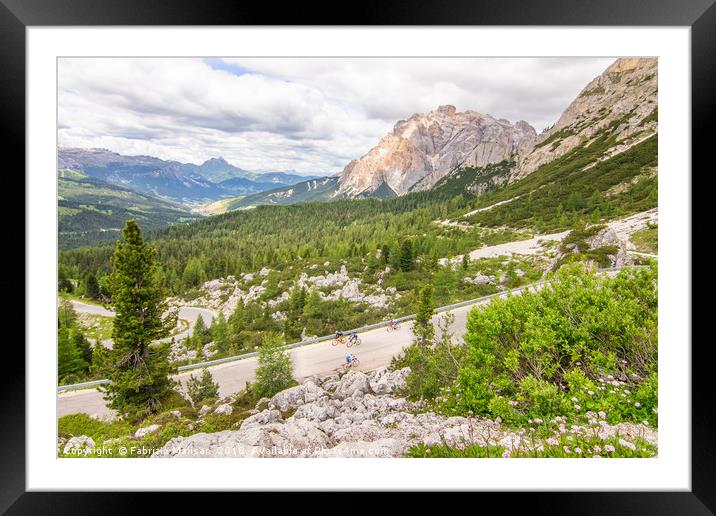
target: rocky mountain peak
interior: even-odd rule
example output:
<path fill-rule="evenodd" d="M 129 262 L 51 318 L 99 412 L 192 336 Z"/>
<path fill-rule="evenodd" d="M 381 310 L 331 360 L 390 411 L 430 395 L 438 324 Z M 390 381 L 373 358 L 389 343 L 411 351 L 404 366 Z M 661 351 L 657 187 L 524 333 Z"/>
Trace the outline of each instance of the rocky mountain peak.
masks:
<path fill-rule="evenodd" d="M 453 105 L 443 105 L 425 114 L 418 113 L 396 123 L 392 132 L 383 137 L 378 144 L 358 160 L 351 161 L 339 175 L 338 195 L 355 196 L 370 194 L 379 188 L 391 190 L 401 196 L 411 190 L 426 190 L 451 171 L 460 166 L 483 166 L 512 158 L 530 150 L 536 137 L 536 131 L 523 120 L 515 124 L 473 111 L 459 112 Z"/>
<path fill-rule="evenodd" d="M 229 163 L 222 157 L 217 157 L 215 158 L 211 158 L 207 160 L 201 165 L 202 167 L 221 166 L 229 166 Z"/>
<path fill-rule="evenodd" d="M 452 105 L 440 105 L 436 110 L 438 113 L 450 116 L 454 115 L 456 112 L 456 107 Z"/>

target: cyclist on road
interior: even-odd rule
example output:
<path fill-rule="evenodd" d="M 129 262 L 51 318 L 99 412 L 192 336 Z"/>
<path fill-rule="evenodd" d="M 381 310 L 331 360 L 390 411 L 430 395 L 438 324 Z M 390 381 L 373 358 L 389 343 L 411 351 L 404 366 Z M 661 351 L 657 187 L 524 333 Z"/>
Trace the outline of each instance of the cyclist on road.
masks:
<path fill-rule="evenodd" d="M 349 365 L 352 363 L 355 357 L 354 356 L 352 353 L 350 353 L 345 357 L 346 361 L 346 364 Z"/>
<path fill-rule="evenodd" d="M 358 337 L 356 333 L 351 333 L 348 339 L 348 342 L 352 344 L 356 342 L 358 339 Z"/>

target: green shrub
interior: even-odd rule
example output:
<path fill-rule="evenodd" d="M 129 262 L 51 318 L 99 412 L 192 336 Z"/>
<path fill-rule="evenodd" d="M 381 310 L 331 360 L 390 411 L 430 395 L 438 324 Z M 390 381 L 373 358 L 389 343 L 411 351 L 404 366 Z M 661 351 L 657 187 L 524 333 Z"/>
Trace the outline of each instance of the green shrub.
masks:
<path fill-rule="evenodd" d="M 259 351 L 258 362 L 258 366 L 256 370 L 256 382 L 254 386 L 254 391 L 258 397 L 270 397 L 279 392 L 290 387 L 296 383 L 293 377 L 293 368 L 290 354 L 280 346 L 284 345 L 276 335 L 269 334 L 265 338 L 262 346 Z"/>
<path fill-rule="evenodd" d="M 640 437 L 629 442 L 616 437 L 604 440 L 586 435 L 577 435 L 569 433 L 563 436 L 553 444 L 543 443 L 542 449 L 529 449 L 519 446 L 514 448 L 498 445 L 489 445 L 471 444 L 463 446 L 434 445 L 430 446 L 421 443 L 409 449 L 405 456 L 412 458 L 513 458 L 591 458 L 596 456 L 604 458 L 654 458 L 657 454 L 657 448 Z"/>
<path fill-rule="evenodd" d="M 468 318 L 464 349 L 441 357 L 439 347 L 422 350 L 409 349 L 398 364 L 414 367 L 407 379 L 408 396 L 417 398 L 432 395 L 438 399 L 437 409 L 447 414 L 466 415 L 471 413 L 518 423 L 536 418 L 547 419 L 556 416 L 578 417 L 589 410 L 606 412 L 610 421 L 647 421 L 656 427 L 657 394 L 657 271 L 655 266 L 638 269 L 624 269 L 612 279 L 587 269 L 581 264 L 565 265 L 542 290 L 493 300 L 490 305 L 473 309 Z M 449 362 L 454 356 L 459 363 L 456 367 Z"/>
<path fill-rule="evenodd" d="M 107 439 L 116 438 L 131 432 L 131 426 L 126 422 L 119 420 L 111 422 L 102 421 L 95 419 L 84 413 L 80 413 L 63 416 L 58 419 L 58 435 L 68 437 L 86 435 L 90 437 L 98 444 Z"/>

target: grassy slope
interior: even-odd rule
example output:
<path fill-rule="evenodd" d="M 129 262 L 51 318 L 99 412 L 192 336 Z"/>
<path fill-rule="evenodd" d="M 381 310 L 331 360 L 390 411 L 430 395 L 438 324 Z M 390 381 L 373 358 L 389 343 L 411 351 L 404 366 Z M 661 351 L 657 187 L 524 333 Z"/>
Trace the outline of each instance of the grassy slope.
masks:
<path fill-rule="evenodd" d="M 529 227 L 542 231 L 563 229 L 580 219 L 592 216 L 596 218 L 613 218 L 655 207 L 657 203 L 657 176 L 645 172 L 657 165 L 657 135 L 653 136 L 622 153 L 588 168 L 615 144 L 615 136 L 608 127 L 592 141 L 584 143 L 567 154 L 541 167 L 524 179 L 479 197 L 473 204 L 473 208 L 480 208 L 518 196 L 523 196 L 519 201 L 506 204 L 471 216 L 467 221 L 487 226 L 498 226 L 504 224 L 516 227 Z M 634 182 L 618 194 L 606 195 L 610 188 L 629 181 Z"/>

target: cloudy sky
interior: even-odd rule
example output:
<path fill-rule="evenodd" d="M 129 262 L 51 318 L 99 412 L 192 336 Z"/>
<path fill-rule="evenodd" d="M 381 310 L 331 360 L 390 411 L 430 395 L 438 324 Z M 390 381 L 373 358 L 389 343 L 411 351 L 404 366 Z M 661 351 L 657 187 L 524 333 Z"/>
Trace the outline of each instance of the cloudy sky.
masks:
<path fill-rule="evenodd" d="M 555 122 L 565 107 L 591 79 L 602 72 L 614 58 L 435 58 L 367 59 L 347 58 L 195 58 L 66 58 L 59 61 L 58 83 L 58 142 L 61 146 L 106 148 L 124 154 L 147 154 L 166 159 L 199 164 L 209 158 L 221 156 L 239 168 L 261 171 L 296 171 L 307 175 L 339 172 L 349 160 L 361 157 L 400 120 L 446 103 L 455 105 L 459 111 L 473 110 L 514 121 L 527 120 L 538 132 Z"/>

